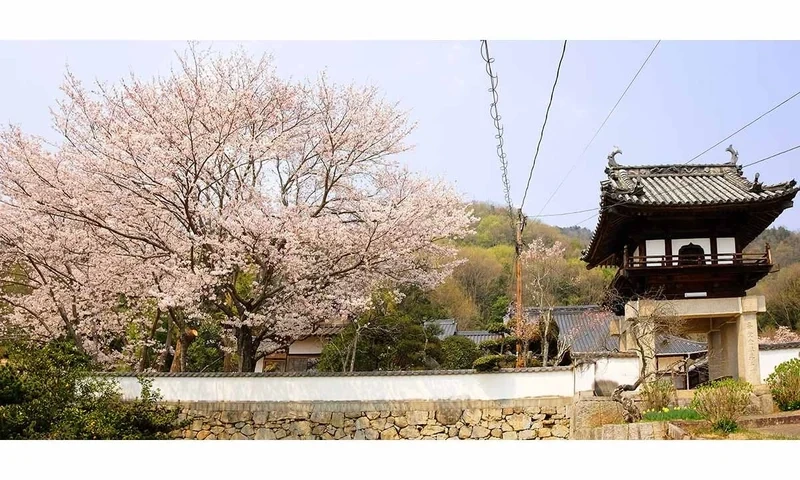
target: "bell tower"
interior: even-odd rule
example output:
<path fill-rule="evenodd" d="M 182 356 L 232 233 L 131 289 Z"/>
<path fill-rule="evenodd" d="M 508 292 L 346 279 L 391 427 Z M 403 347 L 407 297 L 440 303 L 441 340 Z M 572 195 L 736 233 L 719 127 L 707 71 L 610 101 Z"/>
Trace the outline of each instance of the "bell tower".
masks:
<path fill-rule="evenodd" d="M 763 297 L 746 296 L 746 291 L 775 268 L 768 244 L 763 252 L 746 253 L 744 249 L 786 209 L 791 207 L 799 188 L 794 180 L 772 185 L 763 185 L 756 174 L 753 181 L 746 178 L 738 161 L 738 153 L 731 145 L 727 150 L 731 155 L 729 162 L 718 164 L 692 165 L 685 164 L 634 166 L 619 165 L 614 157 L 622 152 L 616 148 L 608 158 L 607 179 L 601 182 L 600 216 L 593 237 L 582 257 L 589 269 L 599 266 L 613 266 L 619 268 L 610 286 L 616 300 L 611 306 L 617 315 L 641 315 L 648 302 L 669 302 L 672 309 L 688 320 L 693 331 L 707 333 L 711 378 L 729 375 L 745 378 L 752 383 L 759 383 L 756 313 L 765 310 Z"/>

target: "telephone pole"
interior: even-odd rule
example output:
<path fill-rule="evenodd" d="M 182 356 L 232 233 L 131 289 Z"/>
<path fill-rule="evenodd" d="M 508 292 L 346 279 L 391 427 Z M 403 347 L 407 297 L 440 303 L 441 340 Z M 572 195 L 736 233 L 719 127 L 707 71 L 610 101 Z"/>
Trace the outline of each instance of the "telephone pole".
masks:
<path fill-rule="evenodd" d="M 525 218 L 521 209 L 518 212 L 518 218 L 515 227 L 515 279 L 516 283 L 515 296 L 515 331 L 517 339 L 516 346 L 516 368 L 523 368 L 526 363 L 522 353 L 523 324 L 522 287 L 522 267 L 521 263 L 522 243 L 522 234 L 525 224 Z"/>

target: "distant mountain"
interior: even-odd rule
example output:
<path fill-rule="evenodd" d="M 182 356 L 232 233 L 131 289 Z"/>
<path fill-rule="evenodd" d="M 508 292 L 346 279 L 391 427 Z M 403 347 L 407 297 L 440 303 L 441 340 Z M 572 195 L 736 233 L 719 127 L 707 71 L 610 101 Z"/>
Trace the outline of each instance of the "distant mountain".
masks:
<path fill-rule="evenodd" d="M 578 240 L 582 245 L 587 246 L 591 239 L 593 232 L 589 229 L 584 227 L 576 226 L 572 226 L 568 227 L 557 227 L 562 234 L 571 238 Z"/>

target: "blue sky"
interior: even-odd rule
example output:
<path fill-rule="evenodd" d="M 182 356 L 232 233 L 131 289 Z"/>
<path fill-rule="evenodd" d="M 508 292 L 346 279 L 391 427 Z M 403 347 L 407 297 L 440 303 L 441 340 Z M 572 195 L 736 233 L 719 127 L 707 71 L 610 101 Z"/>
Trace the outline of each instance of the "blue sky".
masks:
<path fill-rule="evenodd" d="M 616 159 L 623 164 L 683 163 L 800 89 L 800 42 L 703 42 L 663 41 L 616 111 L 543 213 L 548 214 L 596 208 L 607 155 L 616 144 L 625 152 Z M 313 77 L 324 68 L 335 81 L 377 84 L 389 99 L 399 101 L 419 124 L 411 139 L 416 148 L 401 157 L 411 168 L 452 181 L 467 199 L 503 202 L 493 126 L 488 111 L 490 96 L 478 42 L 371 41 L 369 42 L 242 42 L 252 53 L 273 52 L 280 75 L 296 78 Z M 20 124 L 27 132 L 51 136 L 49 108 L 55 104 L 67 62 L 79 79 L 114 81 L 133 71 L 145 77 L 167 72 L 177 50 L 187 47 L 183 42 L 8 42 L 0 43 L 0 122 Z M 601 42 L 575 41 L 568 44 L 559 83 L 525 209 L 528 214 L 535 215 L 575 161 L 655 43 L 651 41 Z M 490 41 L 495 71 L 499 76 L 499 108 L 504 128 L 514 202 L 520 202 L 561 49 L 561 41 Z M 800 143 L 800 96 L 694 162 L 719 164 L 730 157 L 723 149 L 733 142 L 743 165 Z M 800 177 L 800 149 L 744 170 L 750 179 L 759 171 L 764 182 L 779 182 Z M 585 213 L 544 219 L 549 223 L 565 226 L 586 220 L 581 226 L 594 229 L 596 220 Z M 785 212 L 774 224 L 800 230 L 800 205 Z M 215 42 L 213 48 L 226 51 L 239 43 Z"/>

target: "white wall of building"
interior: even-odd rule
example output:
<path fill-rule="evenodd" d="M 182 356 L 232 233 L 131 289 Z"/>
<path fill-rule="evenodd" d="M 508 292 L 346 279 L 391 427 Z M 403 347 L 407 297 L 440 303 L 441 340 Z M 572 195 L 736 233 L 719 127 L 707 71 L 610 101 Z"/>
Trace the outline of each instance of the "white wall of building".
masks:
<path fill-rule="evenodd" d="M 721 255 L 722 254 L 732 254 L 736 253 L 735 242 L 735 238 L 731 237 L 724 237 L 720 238 L 717 238 L 717 253 Z M 718 263 L 723 264 L 732 264 L 732 256 L 728 257 L 720 256 Z"/>
<path fill-rule="evenodd" d="M 258 377 L 153 377 L 153 386 L 159 389 L 164 401 L 254 402 L 261 401 L 288 402 L 328 401 L 437 400 L 493 400 L 562 396 L 572 396 L 574 392 L 574 379 L 572 369 L 559 369 L 552 371 L 537 371 L 477 374 L 365 376 L 314 376 L 304 377 L 282 376 Z M 116 377 L 125 399 L 136 398 L 141 390 L 136 377 Z"/>
<path fill-rule="evenodd" d="M 322 353 L 323 343 L 320 337 L 311 337 L 301 340 L 296 341 L 289 346 L 289 355 L 318 355 Z"/>
<path fill-rule="evenodd" d="M 794 358 L 800 358 L 800 348 L 785 348 L 787 349 L 763 350 L 759 350 L 759 360 L 761 380 L 765 383 L 767 378 L 775 369 L 780 364 Z"/>
<path fill-rule="evenodd" d="M 665 247 L 665 240 L 661 239 L 655 240 L 645 240 L 645 250 L 647 256 L 662 256 L 666 254 Z M 661 261 L 655 260 L 653 261 L 648 261 L 648 266 L 655 266 L 660 265 Z"/>
<path fill-rule="evenodd" d="M 606 380 L 614 382 L 618 384 L 632 384 L 638 379 L 639 373 L 639 359 L 636 357 L 610 357 L 608 358 L 601 358 L 596 361 L 595 366 L 595 381 Z"/>

